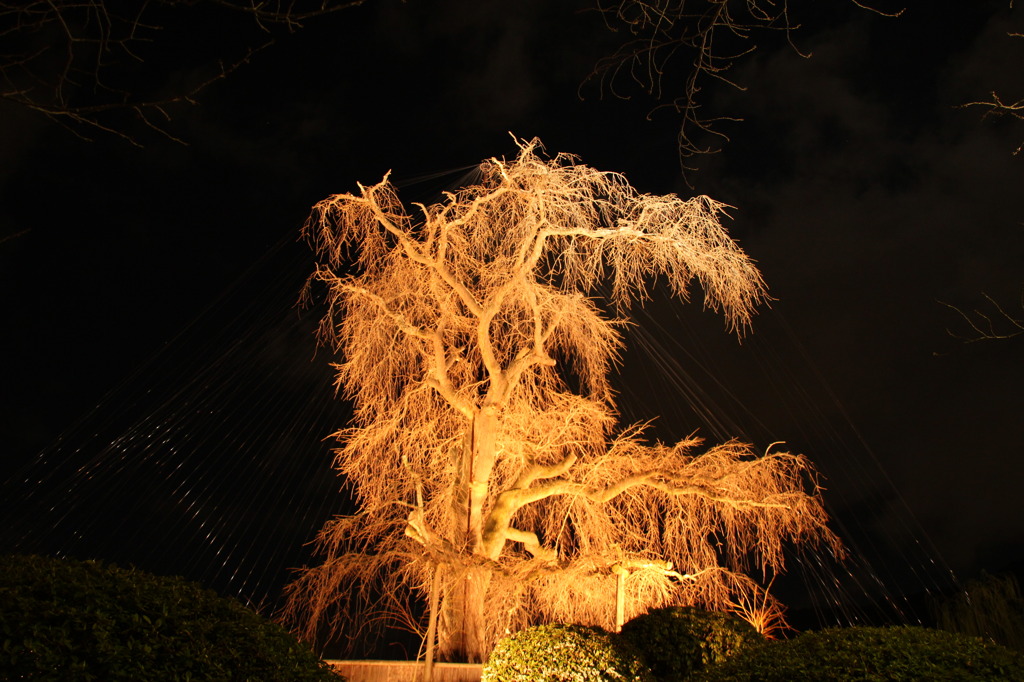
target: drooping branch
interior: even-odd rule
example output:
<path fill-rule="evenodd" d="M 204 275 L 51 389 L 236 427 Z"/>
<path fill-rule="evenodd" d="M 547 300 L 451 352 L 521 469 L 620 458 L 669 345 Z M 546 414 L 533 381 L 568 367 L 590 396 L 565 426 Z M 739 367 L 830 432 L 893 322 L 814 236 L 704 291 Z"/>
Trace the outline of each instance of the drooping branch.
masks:
<path fill-rule="evenodd" d="M 541 486 L 515 496 L 515 500 L 520 506 L 558 495 L 575 495 L 599 504 L 605 503 L 638 486 L 646 486 L 672 496 L 697 496 L 707 501 L 729 506 L 739 510 L 754 508 L 764 508 L 788 510 L 792 508 L 790 504 L 783 502 L 740 499 L 720 493 L 713 487 L 672 481 L 665 472 L 642 472 L 600 489 L 569 481 L 558 481 Z"/>
<path fill-rule="evenodd" d="M 573 497 L 598 505 L 605 505 L 639 487 L 663 493 L 671 508 L 682 514 L 695 505 L 731 509 L 739 515 L 753 512 L 784 517 L 814 509 L 808 497 L 799 491 L 799 476 L 809 466 L 804 458 L 784 453 L 774 453 L 758 458 L 752 457 L 747 449 L 734 443 L 721 446 L 705 456 L 721 459 L 718 465 L 705 471 L 699 458 L 666 458 L 663 451 L 645 457 L 636 449 L 645 447 L 631 441 L 631 459 L 641 462 L 633 473 L 618 471 L 610 484 L 596 485 L 571 479 L 571 471 L 580 461 L 573 454 L 560 462 L 545 466 L 536 463 L 527 468 L 513 486 L 497 495 L 485 528 L 492 554 L 505 539 L 514 540 L 507 532 L 516 516 L 524 507 L 559 496 Z M 585 476 L 595 470 L 593 462 L 576 474 Z M 644 467 L 655 463 L 675 466 L 670 470 Z M 684 450 L 697 442 L 691 442 L 675 449 Z M 538 480 L 544 480 L 541 485 L 531 485 Z M 766 476 L 769 471 L 775 479 Z"/>

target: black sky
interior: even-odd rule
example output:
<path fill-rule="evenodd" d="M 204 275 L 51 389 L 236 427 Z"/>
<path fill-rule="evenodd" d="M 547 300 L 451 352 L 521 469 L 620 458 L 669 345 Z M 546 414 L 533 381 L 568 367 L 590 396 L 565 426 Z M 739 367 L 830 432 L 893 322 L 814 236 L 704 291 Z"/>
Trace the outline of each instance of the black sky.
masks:
<path fill-rule="evenodd" d="M 694 357 L 680 359 L 730 413 L 725 425 L 766 444 L 781 439 L 820 463 L 846 510 L 872 516 L 866 527 L 884 527 L 908 508 L 942 561 L 967 576 L 1024 562 L 1022 372 L 1023 344 L 1018 340 L 963 344 L 946 331 L 969 331 L 940 300 L 967 309 L 985 305 L 984 292 L 1019 314 L 1024 266 L 1024 155 L 1011 154 L 1024 139 L 1024 126 L 957 106 L 999 90 L 1012 100 L 1024 94 L 1024 42 L 1005 33 L 1024 30 L 1024 11 L 999 1 L 909 3 L 900 19 L 885 18 L 837 0 L 793 7 L 804 26 L 794 37 L 803 56 L 771 35 L 731 75 L 746 91 L 710 84 L 704 94 L 708 110 L 745 118 L 724 128 L 731 138 L 721 153 L 700 159 L 689 190 L 678 169 L 675 117 L 634 87 L 628 101 L 606 96 L 586 76 L 622 40 L 580 3 L 374 0 L 285 36 L 201 96 L 197 107 L 176 109 L 168 129 L 189 143 L 181 146 L 125 121 L 141 148 L 106 135 L 88 143 L 32 113 L 0 102 L 0 236 L 15 235 L 0 244 L 3 380 L 2 444 L 5 474 L 43 450 L 110 390 L 170 342 L 253 263 L 295 234 L 314 201 L 393 171 L 396 180 L 422 192 L 422 177 L 515 152 L 509 134 L 541 138 L 549 150 L 577 153 L 589 166 L 622 172 L 644 192 L 706 193 L 733 206 L 730 230 L 761 266 L 774 300 L 741 346 L 695 306 L 680 315 L 658 300 L 647 308 Z M 156 91 L 200 78 L 246 37 L 214 30 L 221 16 L 200 7 L 179 26 L 171 25 L 149 60 L 146 84 Z M 662 412 L 667 432 L 717 434 L 675 399 L 635 409 Z M 683 75 L 684 63 L 665 72 L 668 88 Z M 625 372 L 659 374 L 663 368 L 626 365 Z M 714 371 L 727 393 L 704 375 Z"/>

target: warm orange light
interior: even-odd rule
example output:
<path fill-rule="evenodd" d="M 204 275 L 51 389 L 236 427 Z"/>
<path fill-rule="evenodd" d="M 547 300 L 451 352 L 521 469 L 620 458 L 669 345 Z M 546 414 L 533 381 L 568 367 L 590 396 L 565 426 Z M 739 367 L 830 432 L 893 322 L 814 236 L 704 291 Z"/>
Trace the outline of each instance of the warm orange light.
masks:
<path fill-rule="evenodd" d="M 498 636 L 540 620 L 608 626 L 654 606 L 689 603 L 724 609 L 732 595 L 754 589 L 752 580 L 719 566 L 749 558 L 760 568 L 781 569 L 784 542 L 835 541 L 814 488 L 803 490 L 812 468 L 803 456 L 775 452 L 758 458 L 744 443 L 728 442 L 697 455 L 697 438 L 670 445 L 645 443 L 642 425 L 615 431 L 614 396 L 607 378 L 623 346 L 618 324 L 587 295 L 601 281 L 610 281 L 612 303 L 623 316 L 633 300 L 645 297 L 650 275 L 661 275 L 681 299 L 694 279 L 703 286 L 709 306 L 721 310 L 732 328 L 743 329 L 765 292 L 760 273 L 718 222 L 724 206 L 710 199 L 638 194 L 621 175 L 596 171 L 567 156 L 541 159 L 535 142 L 522 142 L 517 159 L 485 161 L 478 184 L 447 195 L 444 201 L 407 212 L 387 178 L 354 194 L 333 195 L 316 206 L 304 232 L 322 259 L 313 278 L 327 286 L 329 309 L 320 333 L 342 355 L 337 384 L 355 402 L 355 425 L 339 432 L 338 469 L 357 492 L 361 513 L 329 522 L 318 538 L 326 563 L 308 570 L 291 586 L 288 615 L 311 635 L 332 607 L 374 597 L 365 586 L 381 586 L 378 608 L 417 624 L 399 607 L 407 597 L 427 595 L 434 575 L 439 576 L 439 646 L 444 654 L 483 658 Z M 615 566 L 627 571 L 620 581 L 610 577 Z"/>

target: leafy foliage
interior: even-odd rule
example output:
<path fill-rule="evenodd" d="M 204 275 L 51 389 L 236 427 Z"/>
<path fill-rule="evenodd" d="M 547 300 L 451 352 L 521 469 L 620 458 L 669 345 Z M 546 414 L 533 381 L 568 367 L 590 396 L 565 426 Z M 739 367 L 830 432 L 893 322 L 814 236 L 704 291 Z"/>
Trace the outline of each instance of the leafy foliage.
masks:
<path fill-rule="evenodd" d="M 1024 657 L 1006 648 L 975 638 L 919 627 L 854 627 L 805 633 L 791 640 L 775 642 L 748 650 L 720 664 L 710 666 L 694 676 L 694 680 L 721 682 L 757 681 L 761 682 L 923 680 L 991 681 L 1024 680 Z"/>
<path fill-rule="evenodd" d="M 499 640 L 483 669 L 481 682 L 607 682 L 629 680 L 640 682 L 653 682 L 653 678 L 642 663 L 639 653 L 624 640 L 600 628 L 576 625 L 550 624 L 525 629 Z"/>
<path fill-rule="evenodd" d="M 0 556 L 0 637 L 4 641 L 0 657 L 0 679 L 52 679 L 112 682 L 206 680 L 278 682 L 338 682 L 338 676 L 287 631 L 236 602 L 179 578 L 160 577 L 137 570 L 127 570 L 91 561 L 58 560 L 36 556 Z"/>
<path fill-rule="evenodd" d="M 690 607 L 666 607 L 651 610 L 624 624 L 621 635 L 642 653 L 647 664 L 658 679 L 667 682 L 679 682 L 686 679 L 690 674 L 710 664 L 723 661 L 737 652 L 764 641 L 763 637 L 748 623 L 736 616 L 728 613 L 708 611 Z"/>

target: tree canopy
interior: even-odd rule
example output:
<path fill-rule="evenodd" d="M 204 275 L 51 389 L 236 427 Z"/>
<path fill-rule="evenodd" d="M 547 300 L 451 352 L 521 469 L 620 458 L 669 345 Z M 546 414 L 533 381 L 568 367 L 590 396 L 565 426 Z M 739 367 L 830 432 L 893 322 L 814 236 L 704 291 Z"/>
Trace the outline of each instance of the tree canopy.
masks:
<path fill-rule="evenodd" d="M 782 570 L 785 542 L 838 544 L 828 528 L 810 463 L 803 456 L 777 452 L 756 456 L 749 445 L 730 441 L 699 454 L 697 437 L 674 444 L 644 442 L 642 423 L 616 429 L 615 397 L 608 377 L 617 364 L 629 305 L 647 296 L 652 276 L 662 276 L 675 296 L 686 301 L 693 279 L 704 288 L 706 305 L 722 312 L 730 329 L 742 332 L 766 290 L 757 268 L 719 223 L 725 207 L 709 198 L 641 195 L 620 175 L 594 170 L 568 154 L 542 159 L 538 141 L 522 142 L 516 159 L 482 162 L 477 181 L 411 213 L 403 206 L 388 179 L 317 203 L 304 231 L 321 260 L 312 279 L 326 285 L 328 306 L 320 332 L 343 359 L 336 365 L 338 390 L 355 404 L 353 425 L 338 432 L 337 468 L 355 492 L 360 511 L 328 522 L 318 539 L 325 563 L 306 569 L 290 588 L 286 616 L 312 636 L 325 621 L 340 627 L 356 610 L 394 617 L 417 629 L 407 603 L 425 598 L 434 583 L 439 604 L 439 645 L 444 655 L 482 659 L 499 635 L 541 621 L 562 621 L 615 627 L 618 590 L 622 590 L 626 618 L 651 606 L 696 604 L 723 609 L 734 595 L 758 589 L 740 569 Z M 608 311 L 592 296 L 603 281 L 609 285 Z"/>

